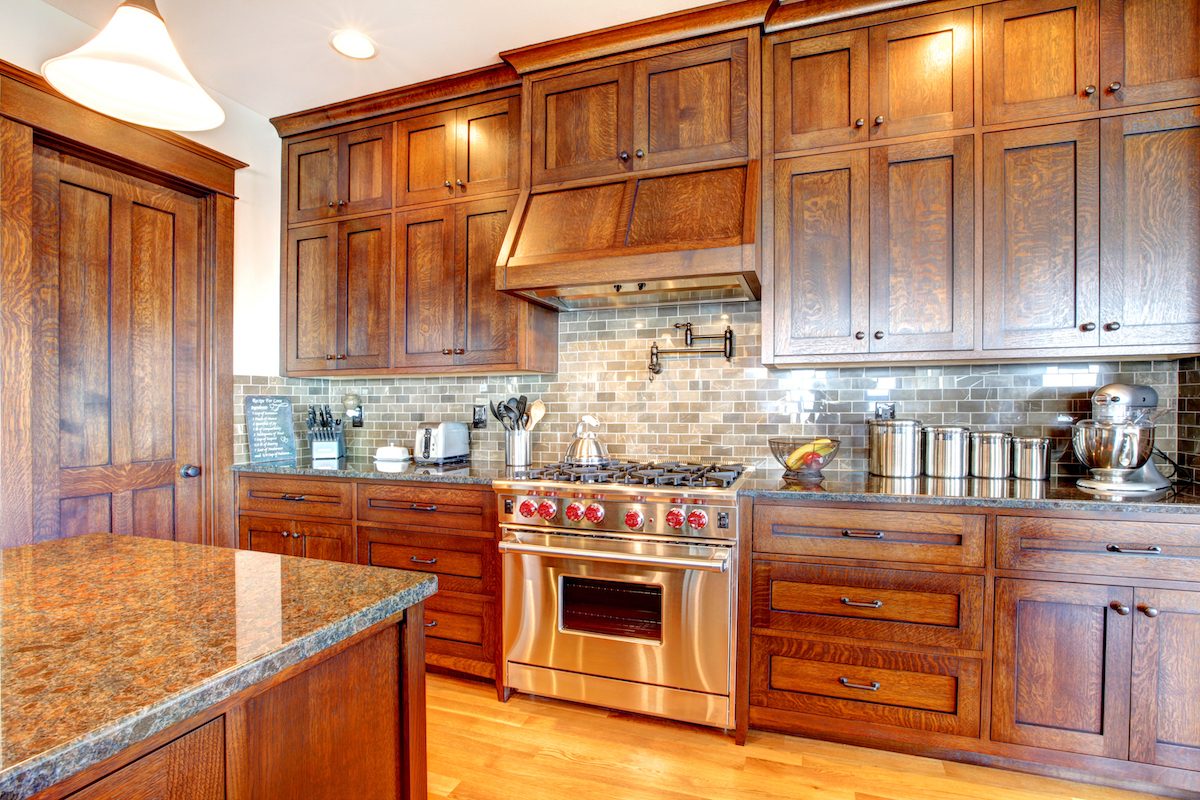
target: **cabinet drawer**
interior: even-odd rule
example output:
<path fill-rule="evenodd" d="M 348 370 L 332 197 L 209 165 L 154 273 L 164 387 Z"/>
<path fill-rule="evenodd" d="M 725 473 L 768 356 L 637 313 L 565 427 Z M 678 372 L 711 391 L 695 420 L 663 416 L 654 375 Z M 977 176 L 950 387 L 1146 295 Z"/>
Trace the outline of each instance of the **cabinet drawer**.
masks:
<path fill-rule="evenodd" d="M 1187 580 L 1200 580 L 1200 526 L 1174 522 L 1147 522 L 1007 516 L 998 516 L 996 522 L 996 561 L 998 569 L 1006 569 Z"/>
<path fill-rule="evenodd" d="M 890 725 L 926 731 L 978 737 L 979 731 L 981 661 L 971 659 L 814 642 L 805 640 L 761 635 L 752 637 L 750 704 L 791 712 Z"/>
<path fill-rule="evenodd" d="M 439 590 L 477 594 L 495 595 L 492 576 L 497 570 L 488 566 L 494 560 L 495 540 L 484 540 L 472 537 L 427 534 L 409 531 L 367 527 L 359 527 L 359 563 L 369 565 L 433 573 L 437 575 Z"/>
<path fill-rule="evenodd" d="M 755 505 L 753 543 L 755 552 L 966 566 L 983 566 L 984 516 L 929 512 L 883 511 L 774 505 Z"/>
<path fill-rule="evenodd" d="M 752 625 L 756 627 L 785 631 L 978 650 L 982 648 L 982 620 L 984 577 L 822 566 L 756 560 L 753 567 Z"/>
<path fill-rule="evenodd" d="M 494 538 L 494 495 L 489 491 L 477 491 L 440 486 L 428 487 L 398 486 L 378 484 L 360 484 L 358 495 L 358 517 L 359 521 L 382 522 L 418 527 L 442 528 L 476 532 Z"/>
<path fill-rule="evenodd" d="M 479 646 L 484 643 L 484 615 L 483 602 L 451 597 L 447 603 L 445 595 L 439 594 L 431 598 L 426 604 L 425 622 L 427 638 L 441 639 Z"/>
<path fill-rule="evenodd" d="M 351 518 L 353 484 L 345 482 L 309 479 L 241 476 L 239 480 L 239 510 L 278 513 L 300 516 L 311 516 L 347 519 Z"/>
<path fill-rule="evenodd" d="M 425 610 L 427 663 L 486 677 L 494 677 L 498 641 L 494 602 L 485 599 L 459 596 L 440 592 L 427 600 Z"/>

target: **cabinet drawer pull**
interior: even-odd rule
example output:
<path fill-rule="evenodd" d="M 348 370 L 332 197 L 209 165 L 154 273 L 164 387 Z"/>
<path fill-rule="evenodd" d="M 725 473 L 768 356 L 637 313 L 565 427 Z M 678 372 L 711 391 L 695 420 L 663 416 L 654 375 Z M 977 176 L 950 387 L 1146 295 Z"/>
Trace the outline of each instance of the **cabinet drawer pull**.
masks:
<path fill-rule="evenodd" d="M 433 621 L 426 622 L 425 625 L 426 628 L 431 628 L 437 626 L 438 623 L 437 620 L 431 620 Z"/>
<path fill-rule="evenodd" d="M 869 691 L 878 691 L 881 683 L 873 681 L 868 685 L 851 683 L 846 677 L 839 677 L 839 681 L 844 687 Z"/>
<path fill-rule="evenodd" d="M 1129 607 L 1118 601 L 1112 601 L 1110 604 L 1110 608 L 1115 611 L 1120 615 L 1125 616 L 1130 614 L 1131 612 Z"/>
<path fill-rule="evenodd" d="M 410 557 L 410 561 L 414 563 L 429 564 L 429 565 L 436 564 L 438 559 L 436 557 L 428 560 L 418 558 L 414 556 Z"/>
<path fill-rule="evenodd" d="M 853 601 L 846 597 L 841 597 L 841 603 L 847 606 L 865 608 L 879 609 L 882 605 L 882 601 L 878 600 L 874 600 L 865 602 L 859 601 Z"/>
<path fill-rule="evenodd" d="M 1159 610 L 1151 606 L 1145 604 L 1141 604 L 1137 607 L 1148 617 L 1157 617 L 1159 614 Z"/>
<path fill-rule="evenodd" d="M 1120 554 L 1152 555 L 1161 554 L 1163 549 L 1160 546 L 1154 545 L 1143 548 L 1125 548 L 1116 544 L 1109 544 L 1106 548 L 1107 551 Z"/>
<path fill-rule="evenodd" d="M 1108 87 L 1109 92 L 1114 93 L 1119 91 L 1123 88 L 1122 84 L 1118 81 L 1113 81 Z"/>
<path fill-rule="evenodd" d="M 307 497 L 304 495 L 294 495 L 282 494 L 280 498 L 281 500 L 290 501 L 304 501 Z"/>
<path fill-rule="evenodd" d="M 882 531 L 857 531 L 845 529 L 841 531 L 841 536 L 851 538 L 860 538 L 881 539 L 885 536 Z"/>
<path fill-rule="evenodd" d="M 428 512 L 433 512 L 437 510 L 437 505 L 412 503 L 409 507 L 410 510 Z"/>
<path fill-rule="evenodd" d="M 1083 93 L 1087 96 L 1093 96 L 1096 92 L 1096 87 L 1093 85 L 1089 85 L 1084 88 Z"/>

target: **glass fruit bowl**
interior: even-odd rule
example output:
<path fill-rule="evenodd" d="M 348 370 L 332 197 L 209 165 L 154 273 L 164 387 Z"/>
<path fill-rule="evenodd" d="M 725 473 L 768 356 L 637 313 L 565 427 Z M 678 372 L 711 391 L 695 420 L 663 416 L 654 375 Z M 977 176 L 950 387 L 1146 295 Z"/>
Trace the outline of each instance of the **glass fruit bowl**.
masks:
<path fill-rule="evenodd" d="M 818 477 L 822 468 L 830 463 L 838 451 L 840 444 L 838 439 L 818 437 L 781 437 L 769 439 L 769 445 L 773 455 L 787 471 L 788 475 L 803 477 Z"/>

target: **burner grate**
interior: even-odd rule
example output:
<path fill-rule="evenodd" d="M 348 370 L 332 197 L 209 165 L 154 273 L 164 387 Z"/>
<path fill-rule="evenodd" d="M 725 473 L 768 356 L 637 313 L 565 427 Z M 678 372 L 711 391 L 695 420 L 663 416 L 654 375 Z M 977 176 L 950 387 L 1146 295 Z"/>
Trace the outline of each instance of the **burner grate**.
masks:
<path fill-rule="evenodd" d="M 549 464 L 541 467 L 514 471 L 514 478 L 520 480 L 565 482 L 569 483 L 728 488 L 745 471 L 745 466 L 739 463 L 725 464 L 701 464 L 681 462 L 614 462 L 606 465 L 573 465 L 562 463 Z"/>

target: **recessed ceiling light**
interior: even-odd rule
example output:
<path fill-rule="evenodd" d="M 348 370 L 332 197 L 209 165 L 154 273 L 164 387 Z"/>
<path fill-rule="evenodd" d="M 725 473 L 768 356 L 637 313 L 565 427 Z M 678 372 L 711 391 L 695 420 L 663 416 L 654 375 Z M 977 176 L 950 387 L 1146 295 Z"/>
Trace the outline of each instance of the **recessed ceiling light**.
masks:
<path fill-rule="evenodd" d="M 370 38 L 359 32 L 348 30 L 337 30 L 331 33 L 329 41 L 332 47 L 340 53 L 351 58 L 362 59 L 369 59 L 376 55 L 376 45 Z"/>

